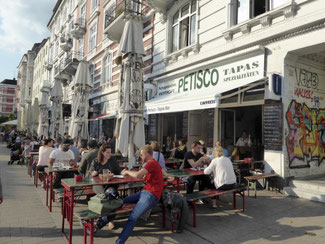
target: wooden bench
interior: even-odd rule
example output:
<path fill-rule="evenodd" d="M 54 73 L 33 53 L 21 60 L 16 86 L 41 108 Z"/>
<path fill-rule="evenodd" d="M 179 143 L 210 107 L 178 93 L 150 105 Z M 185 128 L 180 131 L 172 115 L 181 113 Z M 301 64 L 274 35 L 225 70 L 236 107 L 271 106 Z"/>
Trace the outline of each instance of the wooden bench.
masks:
<path fill-rule="evenodd" d="M 87 244 L 87 230 L 89 230 L 90 240 L 90 244 L 94 244 L 94 220 L 101 217 L 101 215 L 94 212 L 90 210 L 86 209 L 74 214 L 76 217 L 83 221 L 84 227 L 84 244 Z M 122 207 L 111 213 L 105 216 L 120 215 L 130 213 L 134 208 L 136 204 L 125 203 Z M 165 210 L 163 207 L 163 227 L 165 227 Z"/>
<path fill-rule="evenodd" d="M 249 176 L 244 177 L 247 181 L 247 185 L 248 197 L 249 195 L 249 189 L 251 185 L 254 187 L 255 193 L 255 197 L 256 199 L 257 191 L 257 182 L 259 179 L 263 179 L 263 186 L 265 190 L 266 188 L 266 183 L 269 181 L 267 180 L 274 177 L 278 177 L 280 175 L 273 173 L 265 173 L 261 174 Z"/>
<path fill-rule="evenodd" d="M 187 200 L 191 205 L 192 203 L 193 211 L 193 227 L 197 227 L 196 214 L 196 201 L 208 198 L 217 197 L 224 194 L 233 193 L 233 208 L 236 209 L 236 196 L 238 195 L 242 197 L 243 202 L 241 211 L 244 212 L 245 210 L 245 194 L 246 186 L 240 186 L 240 187 L 230 190 L 223 191 L 221 190 L 206 190 L 198 192 L 187 194 L 185 196 Z"/>

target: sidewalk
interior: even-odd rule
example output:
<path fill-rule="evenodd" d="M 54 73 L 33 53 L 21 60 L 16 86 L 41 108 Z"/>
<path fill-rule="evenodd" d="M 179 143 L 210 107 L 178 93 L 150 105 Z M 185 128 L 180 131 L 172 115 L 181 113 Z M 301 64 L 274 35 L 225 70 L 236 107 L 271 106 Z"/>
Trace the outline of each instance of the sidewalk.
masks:
<path fill-rule="evenodd" d="M 146 222 L 140 220 L 127 243 L 133 244 L 142 243 L 155 243 L 164 244 L 189 243 L 197 244 L 216 243 L 220 244 L 227 243 L 231 244 L 244 243 L 293 243 L 298 244 L 325 243 L 325 204 L 289 197 L 275 192 L 259 191 L 256 199 L 251 197 L 246 197 L 246 212 L 244 213 L 232 210 L 231 203 L 231 196 L 227 197 L 222 196 L 218 204 L 220 209 L 214 210 L 207 205 L 199 205 L 197 210 L 198 214 L 198 228 L 191 227 L 192 219 L 191 211 L 184 234 L 170 233 L 167 229 L 161 229 L 161 217 L 157 213 Z M 66 243 L 60 232 L 61 220 L 60 208 L 58 203 L 54 203 L 53 212 L 49 213 L 45 205 L 45 191 L 38 186 L 37 190 L 33 185 L 32 179 L 28 177 L 26 167 L 7 165 L 9 150 L 0 145 L 0 173 L 5 195 L 4 203 L 0 207 L 0 244 L 5 243 L 55 243 Z M 114 243 L 126 220 L 116 220 L 116 229 L 112 231 L 105 229 L 96 235 L 95 244 L 108 243 Z M 74 222 L 73 243 L 83 243 L 83 233 L 76 219 Z M 76 211 L 86 205 L 76 204 Z"/>
<path fill-rule="evenodd" d="M 32 184 L 32 179 L 27 174 L 26 166 L 7 165 L 9 158 L 9 150 L 4 145 L 0 145 L 0 173 L 4 195 L 4 202 L 0 206 L 0 243 L 21 244 L 51 243 L 56 244 L 64 244 L 66 243 L 50 214 L 42 203 L 40 196 Z"/>

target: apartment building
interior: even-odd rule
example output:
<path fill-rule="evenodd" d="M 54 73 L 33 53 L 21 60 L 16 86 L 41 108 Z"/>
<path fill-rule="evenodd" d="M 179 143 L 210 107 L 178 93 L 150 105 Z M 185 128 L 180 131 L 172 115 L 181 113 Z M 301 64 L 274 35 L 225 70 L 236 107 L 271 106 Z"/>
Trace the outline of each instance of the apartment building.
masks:
<path fill-rule="evenodd" d="M 156 140 L 165 145 L 167 137 L 187 139 L 189 147 L 193 140 L 203 139 L 208 147 L 212 147 L 218 139 L 232 152 L 242 131 L 246 131 L 252 141 L 252 149 L 246 151 L 247 155 L 266 162 L 266 172 L 275 172 L 284 177 L 297 177 L 325 173 L 324 111 L 325 103 L 325 6 L 321 0 L 312 1 L 302 0 L 214 0 L 210 1 L 186 0 L 148 0 L 147 4 L 156 11 L 153 34 L 153 56 L 152 71 L 149 75 L 148 93 L 151 99 L 146 103 L 146 112 L 148 116 L 148 140 Z"/>
<path fill-rule="evenodd" d="M 32 91 L 32 131 L 33 133 L 37 133 L 37 131 L 39 123 L 39 107 L 42 96 L 42 88 L 45 86 L 49 86 L 49 72 L 47 68 L 48 63 L 49 43 L 49 39 L 47 38 L 40 43 L 39 50 L 35 57 L 34 64 L 34 73 Z"/>
<path fill-rule="evenodd" d="M 6 79 L 0 82 L 0 116 L 7 116 L 11 114 L 15 114 L 16 112 L 16 94 L 17 80 L 15 79 Z"/>
<path fill-rule="evenodd" d="M 128 14 L 138 15 L 144 17 L 145 21 L 144 26 L 144 39 L 147 55 L 145 58 L 145 74 L 151 71 L 152 47 L 152 25 L 150 17 L 145 18 L 145 15 L 149 13 L 148 8 L 143 4 L 138 1 L 122 0 L 83 0 L 79 1 L 67 0 L 59 0 L 54 8 L 52 17 L 48 25 L 51 33 L 50 42 L 50 57 L 49 55 L 50 78 L 52 85 L 55 79 L 59 79 L 63 83 L 64 97 L 64 104 L 71 104 L 71 86 L 79 61 L 83 59 L 89 62 L 89 70 L 91 77 L 91 81 L 93 88 L 90 95 L 90 115 L 89 124 L 91 137 L 100 137 L 104 136 L 112 138 L 115 125 L 115 120 L 117 113 L 117 97 L 118 85 L 120 77 L 120 68 L 115 61 L 117 55 L 118 43 L 124 27 L 124 22 L 123 18 Z M 68 116 L 65 116 L 66 131 L 68 131 L 69 121 Z"/>
<path fill-rule="evenodd" d="M 17 109 L 18 113 L 17 117 L 17 126 L 18 130 L 27 130 L 28 132 L 32 132 L 32 96 L 34 73 L 34 61 L 37 54 L 42 43 L 35 43 L 30 51 L 29 49 L 26 54 L 24 54 L 17 68 L 18 68 L 16 98 Z"/>

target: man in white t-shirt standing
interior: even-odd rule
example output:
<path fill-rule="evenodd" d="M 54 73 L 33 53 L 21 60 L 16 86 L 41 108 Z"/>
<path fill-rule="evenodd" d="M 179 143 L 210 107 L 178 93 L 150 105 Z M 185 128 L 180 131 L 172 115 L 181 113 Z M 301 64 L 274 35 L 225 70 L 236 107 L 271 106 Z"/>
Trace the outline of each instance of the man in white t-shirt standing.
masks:
<path fill-rule="evenodd" d="M 54 163 L 60 163 L 58 162 L 65 163 L 69 163 L 71 167 L 72 166 L 75 166 L 75 158 L 73 152 L 69 149 L 70 147 L 70 141 L 69 139 L 65 139 L 62 144 L 60 149 L 56 149 L 50 154 L 49 161 L 49 166 L 52 167 Z M 61 187 L 61 179 L 64 178 L 71 178 L 74 176 L 72 172 L 62 172 L 56 174 L 53 186 L 54 188 L 58 188 Z"/>

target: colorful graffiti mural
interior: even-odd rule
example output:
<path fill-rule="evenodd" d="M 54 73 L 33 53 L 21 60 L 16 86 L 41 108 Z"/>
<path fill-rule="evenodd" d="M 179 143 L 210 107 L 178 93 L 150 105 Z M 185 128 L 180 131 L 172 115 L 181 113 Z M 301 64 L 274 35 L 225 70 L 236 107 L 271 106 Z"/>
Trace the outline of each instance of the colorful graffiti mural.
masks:
<path fill-rule="evenodd" d="M 310 167 L 310 161 L 318 161 L 318 167 L 325 158 L 325 109 L 309 108 L 305 103 L 301 104 L 292 99 L 292 101 L 289 106 L 286 114 L 286 118 L 289 128 L 289 132 L 286 138 L 286 144 L 288 153 L 289 161 L 289 167 L 293 168 Z M 298 159 L 303 161 L 303 163 L 298 165 L 292 165 L 294 159 Z"/>

